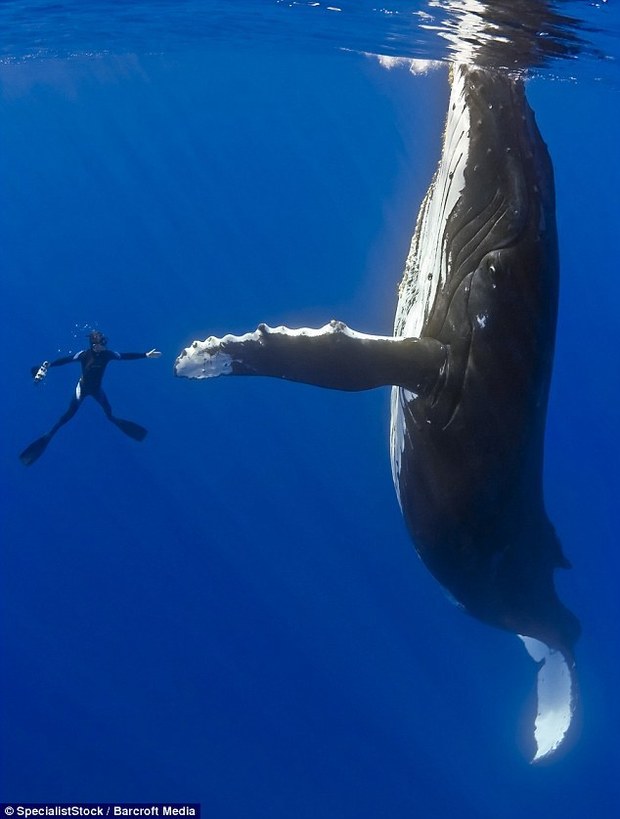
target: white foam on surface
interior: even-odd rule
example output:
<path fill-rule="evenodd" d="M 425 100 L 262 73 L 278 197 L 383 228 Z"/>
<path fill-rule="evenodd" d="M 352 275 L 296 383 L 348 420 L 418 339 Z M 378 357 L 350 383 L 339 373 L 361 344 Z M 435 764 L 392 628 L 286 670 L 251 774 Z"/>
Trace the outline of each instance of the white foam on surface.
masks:
<path fill-rule="evenodd" d="M 450 0 L 450 13 L 458 22 L 455 27 L 448 27 L 436 22 L 420 23 L 420 28 L 429 31 L 434 31 L 440 37 L 448 41 L 455 61 L 472 65 L 478 62 L 480 46 L 489 39 L 505 41 L 505 37 L 500 36 L 500 27 L 488 19 L 488 4 L 479 0 Z M 440 0 L 430 0 L 430 6 L 441 6 Z"/>
<path fill-rule="evenodd" d="M 368 54 L 369 57 L 375 57 L 383 68 L 390 70 L 397 68 L 406 68 L 411 73 L 415 75 L 425 75 L 444 66 L 444 62 L 436 60 L 416 59 L 376 54 Z"/>

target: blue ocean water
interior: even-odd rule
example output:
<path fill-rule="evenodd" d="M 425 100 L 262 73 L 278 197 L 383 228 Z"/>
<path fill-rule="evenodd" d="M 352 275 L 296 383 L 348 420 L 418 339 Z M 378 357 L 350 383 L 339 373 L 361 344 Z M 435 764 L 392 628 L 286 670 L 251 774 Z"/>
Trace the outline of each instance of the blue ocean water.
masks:
<path fill-rule="evenodd" d="M 518 735 L 527 727 L 536 668 L 513 636 L 485 627 L 451 605 L 411 548 L 392 487 L 387 446 L 389 391 L 349 395 L 255 378 L 192 383 L 172 378 L 173 359 L 192 339 L 252 329 L 259 323 L 319 326 L 334 316 L 367 332 L 390 333 L 398 286 L 418 207 L 437 163 L 448 92 L 445 66 L 418 76 L 399 66 L 388 70 L 366 52 L 442 60 L 449 56 L 446 4 L 216 2 L 65 3 L 5 2 L 0 6 L 2 343 L 4 349 L 2 551 L 2 647 L 0 797 L 3 801 L 199 801 L 207 819 L 247 817 L 354 819 L 385 817 L 616 817 L 620 803 L 617 693 L 620 688 L 617 410 L 620 388 L 616 357 L 619 143 L 618 10 L 610 4 L 555 3 L 566 18 L 552 36 L 557 55 L 532 70 L 527 92 L 555 164 L 561 258 L 561 304 L 547 433 L 545 487 L 548 508 L 574 569 L 556 577 L 561 596 L 583 623 L 576 653 L 584 707 L 579 741 L 567 755 L 546 767 L 529 766 Z M 89 402 L 29 470 L 16 459 L 22 448 L 54 422 L 69 403 L 77 373 L 67 366 L 33 387 L 29 366 L 82 348 L 88 326 L 104 329 L 114 350 L 162 349 L 162 359 L 111 364 L 105 386 L 115 411 L 150 428 L 142 445 L 122 436 Z"/>

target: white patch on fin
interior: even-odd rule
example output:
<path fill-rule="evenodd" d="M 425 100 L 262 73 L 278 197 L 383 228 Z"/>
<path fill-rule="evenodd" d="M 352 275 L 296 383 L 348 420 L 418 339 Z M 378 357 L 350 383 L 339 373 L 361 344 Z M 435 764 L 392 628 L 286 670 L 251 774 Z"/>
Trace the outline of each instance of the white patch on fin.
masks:
<path fill-rule="evenodd" d="M 232 357 L 218 350 L 219 340 L 211 337 L 203 341 L 195 341 L 190 347 L 186 348 L 176 360 L 174 370 L 176 376 L 194 379 L 201 379 L 230 374 L 232 370 Z"/>
<path fill-rule="evenodd" d="M 465 171 L 468 165 L 470 142 L 470 116 L 466 66 L 455 65 L 452 69 L 452 84 L 448 112 L 443 139 L 442 154 L 438 167 L 419 212 L 400 288 L 394 327 L 394 336 L 419 337 L 436 299 L 437 293 L 450 278 L 452 261 L 448 252 L 446 229 L 451 216 L 461 199 L 465 185 Z M 418 397 L 412 393 L 395 386 L 392 391 L 391 407 L 390 449 L 393 480 L 400 503 L 399 480 L 405 443 L 405 406 Z"/>
<path fill-rule="evenodd" d="M 542 663 L 538 671 L 537 684 L 537 711 L 534 734 L 537 750 L 531 762 L 537 762 L 557 750 L 565 738 L 571 723 L 575 708 L 575 692 L 571 672 L 566 659 L 561 652 L 550 648 L 542 642 L 530 637 L 519 635 L 531 657 L 538 663 Z"/>
<path fill-rule="evenodd" d="M 396 387 L 392 387 L 391 394 L 391 412 L 390 435 L 390 456 L 392 476 L 397 498 L 402 511 L 402 505 L 399 488 L 399 478 L 401 467 L 402 456 L 405 444 L 404 438 L 405 432 L 405 422 L 402 405 L 402 392 L 400 388 Z"/>
<path fill-rule="evenodd" d="M 470 142 L 470 114 L 467 95 L 466 70 L 464 66 L 454 66 L 452 72 L 452 85 L 448 113 L 443 140 L 442 155 L 436 172 L 419 212 L 416 226 L 399 291 L 399 299 L 395 320 L 395 336 L 419 337 L 434 303 L 438 290 L 444 286 L 450 277 L 452 261 L 449 257 L 446 235 L 446 229 L 451 216 L 461 199 L 465 185 L 465 171 L 468 165 Z"/>

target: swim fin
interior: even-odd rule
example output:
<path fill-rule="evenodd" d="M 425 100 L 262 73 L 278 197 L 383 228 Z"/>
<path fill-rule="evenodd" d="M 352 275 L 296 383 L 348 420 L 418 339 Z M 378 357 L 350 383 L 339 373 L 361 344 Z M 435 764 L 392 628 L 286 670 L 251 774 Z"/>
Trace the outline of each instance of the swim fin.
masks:
<path fill-rule="evenodd" d="M 48 434 L 42 436 L 29 445 L 20 455 L 19 458 L 24 465 L 28 466 L 34 463 L 44 452 L 52 436 Z"/>
<path fill-rule="evenodd" d="M 131 421 L 117 418 L 113 418 L 112 421 L 119 429 L 127 435 L 135 440 L 142 441 L 147 434 L 148 430 L 140 425 Z"/>

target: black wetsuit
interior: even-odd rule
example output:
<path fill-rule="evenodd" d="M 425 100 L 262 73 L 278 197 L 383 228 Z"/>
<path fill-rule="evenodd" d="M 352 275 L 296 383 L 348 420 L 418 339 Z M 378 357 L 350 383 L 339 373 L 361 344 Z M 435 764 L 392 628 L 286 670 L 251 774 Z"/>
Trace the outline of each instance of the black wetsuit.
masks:
<path fill-rule="evenodd" d="M 112 413 L 112 408 L 101 386 L 104 373 L 108 363 L 115 360 L 133 360 L 147 357 L 147 353 L 120 353 L 103 349 L 96 351 L 91 348 L 72 355 L 60 358 L 50 363 L 49 368 L 76 362 L 80 363 L 82 372 L 75 389 L 75 394 L 66 411 L 47 434 L 38 439 L 21 453 L 20 458 L 24 464 L 29 465 L 38 458 L 57 431 L 73 417 L 87 396 L 94 398 L 101 406 L 108 419 L 127 435 L 137 440 L 143 440 L 147 433 L 145 428 L 131 421 L 115 417 Z M 39 368 L 33 366 L 33 376 Z"/>
<path fill-rule="evenodd" d="M 119 353 L 105 349 L 97 352 L 89 349 L 78 352 L 74 355 L 60 358 L 50 363 L 48 368 L 60 366 L 76 361 L 80 362 L 82 371 L 81 376 L 76 386 L 75 395 L 67 411 L 57 423 L 51 434 L 74 415 L 85 397 L 91 396 L 101 405 L 110 420 L 114 420 L 109 402 L 101 386 L 104 373 L 108 363 L 114 360 L 131 360 L 146 358 L 146 353 Z"/>

